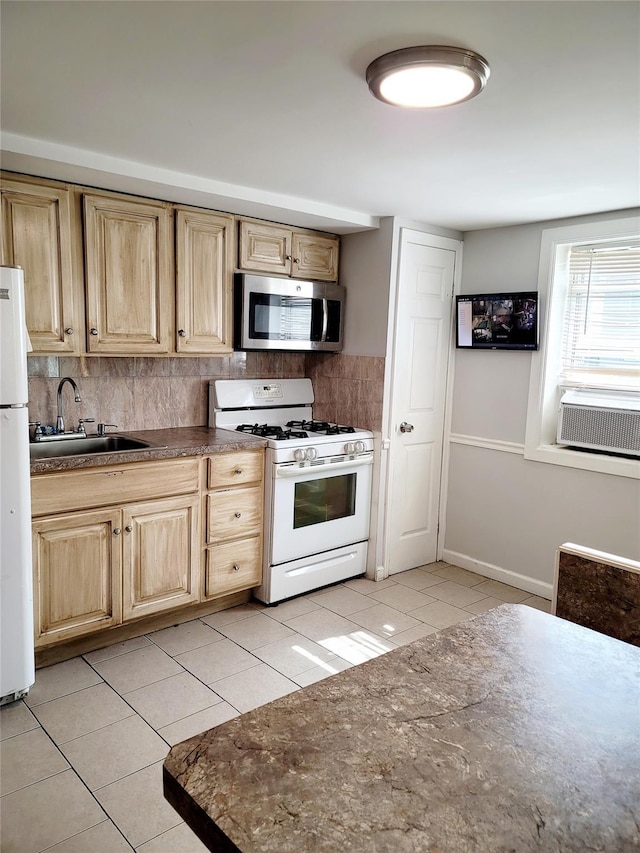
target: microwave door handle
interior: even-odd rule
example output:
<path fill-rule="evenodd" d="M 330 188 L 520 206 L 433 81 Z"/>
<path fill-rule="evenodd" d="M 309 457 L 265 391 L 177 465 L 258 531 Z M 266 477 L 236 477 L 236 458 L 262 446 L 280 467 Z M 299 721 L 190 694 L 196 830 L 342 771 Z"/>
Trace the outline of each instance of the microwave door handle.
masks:
<path fill-rule="evenodd" d="M 323 306 L 323 317 L 322 328 L 321 341 L 322 343 L 326 342 L 327 333 L 328 329 L 328 302 L 327 298 L 322 298 Z"/>

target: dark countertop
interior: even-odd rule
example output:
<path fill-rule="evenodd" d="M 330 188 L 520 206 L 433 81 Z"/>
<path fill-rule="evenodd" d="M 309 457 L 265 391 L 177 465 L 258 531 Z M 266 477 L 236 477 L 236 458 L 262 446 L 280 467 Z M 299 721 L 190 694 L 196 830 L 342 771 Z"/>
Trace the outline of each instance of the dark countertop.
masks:
<path fill-rule="evenodd" d="M 150 442 L 153 447 L 132 451 L 56 457 L 34 460 L 30 464 L 31 474 L 77 469 L 135 462 L 204 455 L 235 450 L 240 450 L 266 446 L 267 442 L 263 439 L 234 431 L 204 427 L 185 427 L 178 428 L 129 432 L 114 431 L 113 435 L 122 435 Z"/>
<path fill-rule="evenodd" d="M 172 747 L 164 765 L 164 795 L 211 850 L 250 853 L 388 853 L 500 853 L 640 850 L 640 728 L 638 715 L 640 649 L 523 605 L 505 605 L 295 692 Z"/>

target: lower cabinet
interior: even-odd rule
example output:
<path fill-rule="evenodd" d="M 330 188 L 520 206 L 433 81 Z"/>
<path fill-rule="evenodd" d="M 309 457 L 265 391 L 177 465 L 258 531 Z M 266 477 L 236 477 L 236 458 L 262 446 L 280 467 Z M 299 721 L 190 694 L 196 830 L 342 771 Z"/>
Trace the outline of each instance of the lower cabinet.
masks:
<path fill-rule="evenodd" d="M 199 600 L 199 553 L 198 494 L 131 505 L 118 509 L 77 512 L 35 521 L 32 526 L 35 577 L 36 641 L 47 644 L 53 639 L 69 639 Z"/>
<path fill-rule="evenodd" d="M 123 621 L 155 613 L 199 601 L 199 531 L 197 522 L 199 497 L 196 495 L 149 502 L 126 507 L 123 511 Z"/>
<path fill-rule="evenodd" d="M 120 511 L 107 509 L 88 512 L 77 512 L 51 518 L 44 518 L 33 522 L 34 599 L 35 614 L 36 646 L 47 644 L 54 640 L 70 639 L 113 626 L 121 623 L 121 550 L 115 533 L 120 531 Z"/>
<path fill-rule="evenodd" d="M 134 463 L 36 475 L 31 481 L 34 584 L 35 646 L 41 649 L 151 616 L 183 608 L 257 586 L 261 583 L 263 449 L 214 454 L 208 457 Z"/>
<path fill-rule="evenodd" d="M 205 515 L 207 522 L 206 538 L 205 597 L 209 598 L 261 585 L 262 574 L 263 450 L 257 451 L 237 451 L 210 457 L 208 464 Z"/>

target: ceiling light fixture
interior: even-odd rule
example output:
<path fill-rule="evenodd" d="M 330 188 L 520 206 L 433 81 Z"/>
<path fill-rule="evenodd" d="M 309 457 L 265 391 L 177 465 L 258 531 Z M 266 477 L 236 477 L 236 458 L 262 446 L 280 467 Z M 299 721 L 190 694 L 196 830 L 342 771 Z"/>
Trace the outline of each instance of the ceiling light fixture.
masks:
<path fill-rule="evenodd" d="M 433 45 L 404 48 L 382 55 L 371 63 L 366 70 L 366 80 L 372 94 L 381 101 L 398 106 L 417 108 L 431 108 L 451 105 L 473 98 L 482 91 L 489 77 L 490 71 L 488 62 L 480 55 L 472 51 L 453 46 Z"/>

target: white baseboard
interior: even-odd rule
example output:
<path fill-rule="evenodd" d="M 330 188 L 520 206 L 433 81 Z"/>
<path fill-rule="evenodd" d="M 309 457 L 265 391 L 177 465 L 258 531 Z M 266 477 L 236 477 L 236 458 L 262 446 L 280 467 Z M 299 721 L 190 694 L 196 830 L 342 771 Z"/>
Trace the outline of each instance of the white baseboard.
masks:
<path fill-rule="evenodd" d="M 553 593 L 553 584 L 540 581 L 494 565 L 480 561 L 467 555 L 444 549 L 442 557 L 443 561 L 515 587 L 552 601 Z"/>

